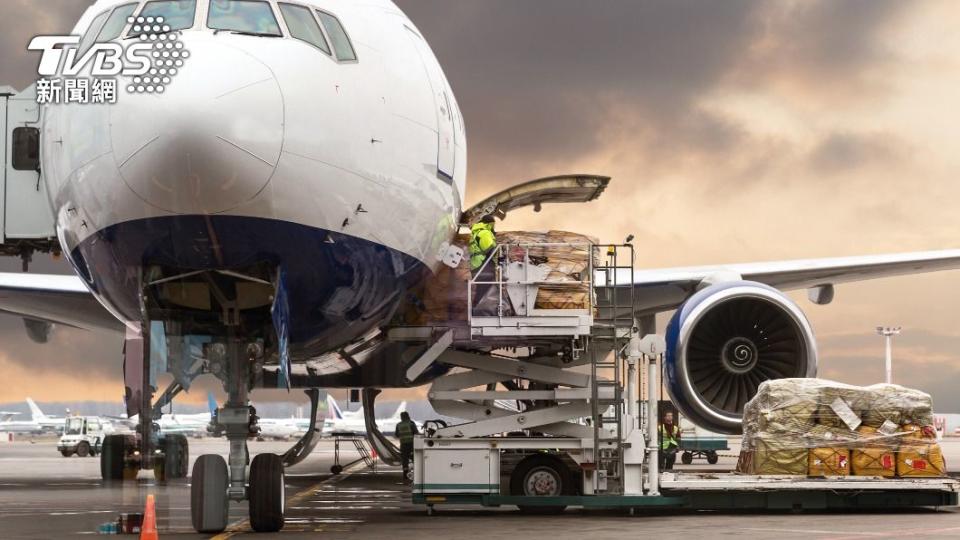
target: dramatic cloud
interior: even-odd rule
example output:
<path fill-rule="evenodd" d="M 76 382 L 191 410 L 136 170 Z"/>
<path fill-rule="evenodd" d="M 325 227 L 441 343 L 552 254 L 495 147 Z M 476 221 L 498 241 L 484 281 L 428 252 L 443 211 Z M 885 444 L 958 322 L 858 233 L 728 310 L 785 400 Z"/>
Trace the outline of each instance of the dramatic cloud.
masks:
<path fill-rule="evenodd" d="M 877 253 L 957 247 L 960 153 L 960 100 L 960 42 L 956 4 L 948 0 L 897 2 L 886 0 L 691 1 L 459 0 L 397 0 L 432 46 L 449 78 L 466 121 L 468 134 L 470 202 L 520 180 L 569 171 L 612 175 L 613 184 L 599 201 L 583 207 L 545 207 L 541 213 L 516 212 L 500 228 L 563 229 L 587 233 L 610 242 L 635 234 L 639 268 Z M 832 305 L 816 307 L 794 293 L 820 336 L 821 375 L 853 383 L 868 384 L 882 379 L 882 341 L 872 333 L 877 324 L 901 324 L 905 332 L 895 343 L 895 381 L 932 391 L 939 409 L 960 411 L 960 396 L 953 390 L 958 374 L 960 273 L 953 272 L 841 286 Z M 20 381 L 1 390 L 0 401 L 19 399 L 22 392 L 55 388 L 78 399 L 119 386 L 119 351 L 116 339 L 62 328 L 50 346 L 35 345 L 24 336 L 19 319 L 0 316 L 0 368 Z M 18 0 L 5 3 L 0 38 L 5 52 L 0 82 L 22 88 L 33 79 L 38 58 L 23 51 L 32 34 L 69 30 L 87 2 Z M 38 261 L 36 271 L 69 271 L 62 262 L 54 266 Z M 287 399 L 285 392 L 257 392 L 256 399 Z M 218 384 L 211 379 L 190 395 L 194 400 Z M 4 267 L 16 272 L 16 260 Z"/>
<path fill-rule="evenodd" d="M 39 53 L 27 50 L 27 45 L 34 36 L 45 34 L 62 34 L 69 33 L 84 11 L 93 3 L 89 0 L 3 0 L 3 19 L 0 23 L 0 48 L 3 52 L 3 60 L 0 64 L 0 85 L 9 85 L 20 90 L 32 83 L 37 77 L 37 68 L 40 58 Z"/>

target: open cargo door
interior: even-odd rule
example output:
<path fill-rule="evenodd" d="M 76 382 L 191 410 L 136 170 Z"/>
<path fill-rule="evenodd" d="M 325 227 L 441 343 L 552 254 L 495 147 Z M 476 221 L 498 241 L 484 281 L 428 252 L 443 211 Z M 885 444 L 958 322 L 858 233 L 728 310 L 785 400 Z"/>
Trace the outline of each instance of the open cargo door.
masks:
<path fill-rule="evenodd" d="M 470 227 L 486 215 L 493 215 L 503 220 L 509 211 L 522 207 L 533 206 L 534 211 L 539 211 L 543 204 L 562 203 L 585 203 L 596 199 L 606 189 L 611 177 L 592 175 L 560 175 L 533 180 L 514 186 L 488 197 L 464 211 L 461 217 L 461 223 Z"/>

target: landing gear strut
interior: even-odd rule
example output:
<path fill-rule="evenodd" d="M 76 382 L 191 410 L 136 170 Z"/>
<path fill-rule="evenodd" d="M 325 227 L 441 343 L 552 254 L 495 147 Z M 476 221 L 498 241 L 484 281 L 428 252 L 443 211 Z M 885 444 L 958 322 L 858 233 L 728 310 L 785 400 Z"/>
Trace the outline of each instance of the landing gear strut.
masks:
<path fill-rule="evenodd" d="M 284 477 L 282 457 L 274 454 L 259 454 L 251 462 L 246 440 L 259 434 L 258 419 L 255 409 L 249 404 L 248 392 L 253 379 L 250 373 L 251 366 L 257 365 L 264 350 L 259 343 L 247 344 L 245 354 L 241 354 L 241 342 L 228 338 L 226 343 L 213 343 L 208 350 L 208 358 L 213 371 L 223 382 L 228 398 L 224 406 L 217 411 L 216 422 L 229 441 L 229 456 L 226 462 L 219 455 L 202 455 L 194 466 L 191 490 L 191 512 L 194 528 L 200 532 L 220 532 L 226 525 L 226 516 L 229 502 L 249 500 L 250 523 L 253 529 L 259 532 L 276 532 L 284 525 Z M 247 464 L 250 468 L 249 486 L 247 482 Z"/>

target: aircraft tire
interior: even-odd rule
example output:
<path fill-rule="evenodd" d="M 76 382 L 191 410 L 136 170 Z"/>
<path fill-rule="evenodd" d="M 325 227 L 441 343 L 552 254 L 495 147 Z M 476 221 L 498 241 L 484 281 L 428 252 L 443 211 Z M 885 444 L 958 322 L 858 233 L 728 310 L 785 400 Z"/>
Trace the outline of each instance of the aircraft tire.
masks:
<path fill-rule="evenodd" d="M 213 454 L 200 455 L 194 464 L 191 477 L 191 513 L 192 525 L 197 532 L 204 533 L 220 533 L 226 528 L 228 515 L 228 501 L 227 497 L 228 477 L 228 470 L 226 462 L 222 456 Z"/>
<path fill-rule="evenodd" d="M 281 456 L 269 453 L 254 456 L 250 466 L 249 489 L 249 516 L 252 529 L 257 532 L 275 532 L 281 530 L 284 524 L 285 489 L 283 464 Z"/>
<path fill-rule="evenodd" d="M 107 435 L 104 439 L 100 456 L 101 479 L 105 481 L 122 481 L 124 477 L 127 437 L 123 435 Z"/>

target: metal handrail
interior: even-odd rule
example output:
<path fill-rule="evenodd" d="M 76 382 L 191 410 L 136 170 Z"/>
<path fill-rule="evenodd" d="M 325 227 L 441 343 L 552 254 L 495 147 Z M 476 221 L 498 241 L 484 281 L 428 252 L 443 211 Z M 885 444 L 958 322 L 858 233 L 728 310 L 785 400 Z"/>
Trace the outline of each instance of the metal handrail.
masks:
<path fill-rule="evenodd" d="M 473 272 L 468 283 L 467 299 L 468 307 L 468 323 L 471 324 L 474 316 L 474 307 L 473 303 L 474 289 L 477 285 L 497 285 L 498 293 L 497 316 L 502 321 L 504 310 L 503 288 L 504 284 L 513 285 L 543 285 L 559 287 L 582 287 L 586 284 L 588 291 L 588 303 L 587 308 L 591 313 L 595 310 L 594 291 L 594 258 L 595 250 L 602 246 L 589 242 L 509 242 L 498 244 L 485 260 L 479 269 Z M 565 280 L 531 280 L 529 275 L 530 263 L 530 252 L 532 248 L 556 248 L 559 247 L 568 247 L 587 250 L 587 269 L 581 273 L 581 279 L 577 281 Z M 523 281 L 515 281 L 507 282 L 503 280 L 501 260 L 508 259 L 513 248 L 518 248 L 523 251 L 524 277 Z M 495 281 L 490 281 L 477 279 L 487 268 L 488 264 L 496 264 Z"/>

